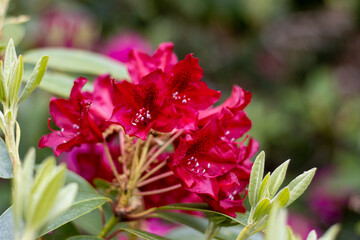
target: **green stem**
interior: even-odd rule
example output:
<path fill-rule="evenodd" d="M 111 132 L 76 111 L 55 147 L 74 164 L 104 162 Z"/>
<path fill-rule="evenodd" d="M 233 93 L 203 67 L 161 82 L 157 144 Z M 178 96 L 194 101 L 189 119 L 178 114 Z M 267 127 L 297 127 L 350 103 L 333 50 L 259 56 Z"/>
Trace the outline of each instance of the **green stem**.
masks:
<path fill-rule="evenodd" d="M 10 158 L 12 162 L 14 175 L 15 175 L 16 171 L 21 168 L 21 164 L 19 155 L 18 146 L 16 143 L 15 132 L 15 120 L 12 120 L 14 119 L 12 118 L 10 118 L 6 120 L 6 125 L 5 130 L 6 128 L 5 136 L 5 140 L 6 146 L 8 150 Z M 16 117 L 14 118 L 15 119 L 17 118 Z"/>
<path fill-rule="evenodd" d="M 236 239 L 237 240 L 245 240 L 249 239 L 249 238 L 253 233 L 252 227 L 253 228 L 252 224 L 248 224 L 240 233 Z"/>
<path fill-rule="evenodd" d="M 104 227 L 98 236 L 98 237 L 103 238 L 108 234 L 119 221 L 119 218 L 118 218 L 113 215 Z"/>

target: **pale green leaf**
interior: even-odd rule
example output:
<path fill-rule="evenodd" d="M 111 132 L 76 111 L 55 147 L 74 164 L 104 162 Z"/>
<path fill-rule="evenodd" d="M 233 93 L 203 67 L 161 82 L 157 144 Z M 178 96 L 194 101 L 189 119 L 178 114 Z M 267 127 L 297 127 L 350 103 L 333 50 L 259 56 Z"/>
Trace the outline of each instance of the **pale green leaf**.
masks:
<path fill-rule="evenodd" d="M 41 82 L 39 86 L 39 88 L 51 93 L 65 98 L 69 96 L 74 83 L 74 81 L 77 77 L 72 76 L 67 74 L 59 73 L 57 73 L 48 69 Z M 87 82 L 83 88 L 84 91 L 92 91 L 93 87 L 91 82 Z M 29 69 L 26 69 L 24 75 L 25 81 L 28 81 L 29 78 L 31 73 Z"/>
<path fill-rule="evenodd" d="M 86 235 L 78 235 L 80 236 L 75 236 L 65 239 L 68 240 L 101 240 L 103 239 L 98 237 Z"/>
<path fill-rule="evenodd" d="M 12 71 L 9 80 L 9 100 L 11 104 L 17 103 L 18 95 L 22 79 L 23 69 L 23 62 L 21 54 L 16 62 L 15 66 Z"/>
<path fill-rule="evenodd" d="M 261 201 L 261 199 L 268 197 L 269 197 L 269 191 L 270 177 L 270 173 L 269 173 L 264 177 L 263 181 L 262 181 L 259 189 L 257 202 Z"/>
<path fill-rule="evenodd" d="M 280 207 L 285 207 L 290 198 L 290 189 L 287 187 L 286 187 L 280 191 L 272 200 L 272 204 L 279 204 Z"/>
<path fill-rule="evenodd" d="M 51 58 L 48 64 L 49 68 L 66 72 L 78 73 L 83 74 L 89 74 L 96 75 L 109 74 L 113 77 L 120 80 L 129 79 L 129 75 L 125 65 L 117 61 L 103 55 L 83 50 L 76 49 L 60 48 L 43 48 L 29 51 L 24 54 L 24 62 L 31 63 L 35 64 L 38 59 L 42 56 L 47 55 Z"/>
<path fill-rule="evenodd" d="M 254 213 L 252 218 L 254 222 L 258 220 L 264 216 L 268 213 L 268 211 L 270 204 L 270 199 L 268 198 L 264 198 L 256 205 Z"/>
<path fill-rule="evenodd" d="M 340 230 L 341 229 L 340 224 L 336 224 L 334 225 L 327 230 L 319 239 L 320 240 L 335 240 L 337 235 L 339 234 Z"/>
<path fill-rule="evenodd" d="M 313 169 L 306 171 L 302 174 L 297 177 L 292 181 L 291 181 L 287 187 L 289 187 L 290 191 L 290 198 L 286 206 L 288 206 L 293 202 L 299 197 L 300 197 L 307 188 L 312 180 L 313 176 L 314 177 L 316 170 L 316 168 L 313 168 Z"/>
<path fill-rule="evenodd" d="M 317 240 L 317 235 L 315 231 L 316 230 L 312 230 L 308 235 L 306 239 L 307 240 Z"/>
<path fill-rule="evenodd" d="M 8 81 L 14 65 L 16 61 L 17 57 L 13 40 L 11 39 L 10 39 L 7 46 L 5 55 L 4 68 L 4 76 L 6 80 L 7 81 Z M 8 85 L 8 82 L 7 83 Z"/>
<path fill-rule="evenodd" d="M 287 240 L 287 236 L 288 234 L 286 226 L 287 214 L 285 210 L 281 209 L 280 209 L 278 205 L 275 205 L 272 209 L 271 207 L 270 213 L 268 219 L 266 223 L 266 229 L 265 240 L 275 240 L 273 239 L 280 240 Z"/>
<path fill-rule="evenodd" d="M 22 103 L 34 90 L 40 83 L 45 73 L 47 66 L 49 57 L 47 56 L 43 56 L 36 64 L 34 69 L 29 78 L 21 95 L 19 99 L 18 104 Z"/>
<path fill-rule="evenodd" d="M 50 172 L 45 172 L 50 175 L 43 180 L 43 182 L 38 185 L 39 187 L 31 191 L 30 196 L 30 200 L 33 200 L 29 204 L 29 208 L 33 209 L 30 214 L 28 214 L 26 219 L 30 225 L 36 228 L 41 227 L 49 216 L 51 210 L 54 206 L 55 201 L 60 189 L 61 189 L 64 184 L 66 167 L 64 166 L 59 166 L 54 169 Z"/>
<path fill-rule="evenodd" d="M 13 240 L 15 236 L 14 231 L 14 226 L 13 209 L 14 208 L 10 207 L 0 216 L 0 240 Z"/>
<path fill-rule="evenodd" d="M 78 189 L 78 185 L 75 183 L 70 183 L 61 189 L 57 195 L 55 202 L 53 207 L 48 215 L 48 219 L 46 220 L 47 222 L 52 220 L 70 207 L 74 202 Z"/>
<path fill-rule="evenodd" d="M 258 194 L 261 183 L 263 177 L 264 169 L 265 157 L 265 153 L 263 150 L 256 158 L 252 167 L 250 178 L 248 194 L 250 204 L 253 208 L 256 205 L 258 197 Z"/>
<path fill-rule="evenodd" d="M 86 214 L 103 205 L 107 201 L 111 200 L 103 196 L 97 194 L 95 189 L 84 179 L 80 176 L 70 171 L 66 171 L 66 177 L 65 184 L 76 183 L 78 186 L 78 192 L 76 196 L 76 199 L 73 205 L 67 210 L 48 224 L 45 228 L 43 228 L 39 235 L 39 237 L 61 226 L 82 216 Z"/>
<path fill-rule="evenodd" d="M 270 196 L 271 199 L 274 196 L 281 185 L 283 183 L 290 160 L 287 160 L 274 170 L 275 171 L 271 174 L 269 190 Z"/>
<path fill-rule="evenodd" d="M 0 178 L 2 178 L 9 179 L 13 177 L 12 162 L 9 156 L 9 154 L 5 143 L 3 139 L 0 136 Z"/>
<path fill-rule="evenodd" d="M 6 90 L 6 80 L 3 74 L 2 63 L 2 61 L 0 61 L 0 101 L 5 102 L 7 96 L 5 95 L 7 95 Z"/>
<path fill-rule="evenodd" d="M 146 240 L 168 240 L 168 239 L 154 234 L 139 230 L 127 228 L 122 228 L 121 230 L 125 231 L 129 233 L 137 236 L 142 238 Z"/>

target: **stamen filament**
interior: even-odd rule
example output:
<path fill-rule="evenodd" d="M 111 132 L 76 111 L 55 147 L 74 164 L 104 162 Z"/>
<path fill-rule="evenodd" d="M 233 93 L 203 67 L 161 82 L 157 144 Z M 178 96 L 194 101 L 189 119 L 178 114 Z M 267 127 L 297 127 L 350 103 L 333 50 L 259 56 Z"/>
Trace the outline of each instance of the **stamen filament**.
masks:
<path fill-rule="evenodd" d="M 177 189 L 181 187 L 181 184 L 178 184 L 168 187 L 160 189 L 148 191 L 140 192 L 141 193 L 136 193 L 136 195 L 145 196 L 149 195 L 158 194 L 170 191 Z"/>
<path fill-rule="evenodd" d="M 148 169 L 151 163 L 156 160 L 156 159 L 167 147 L 183 133 L 183 130 L 180 130 L 175 134 L 163 145 L 154 153 L 146 163 L 141 170 L 141 172 L 143 172 L 147 169 Z"/>
<path fill-rule="evenodd" d="M 103 144 L 105 151 L 106 154 L 112 171 L 115 176 L 115 177 L 118 182 L 120 187 L 122 185 L 121 183 L 120 176 L 116 168 L 112 157 L 109 149 L 107 144 L 105 140 L 104 139 Z"/>
<path fill-rule="evenodd" d="M 148 172 L 142 177 L 138 180 L 138 183 L 141 183 L 142 182 L 152 175 L 157 171 L 166 165 L 166 161 L 164 161 L 162 162 Z"/>
<path fill-rule="evenodd" d="M 148 179 L 145 181 L 139 183 L 138 186 L 139 187 L 140 187 L 144 186 L 153 182 L 169 176 L 173 175 L 173 172 L 171 171 L 167 171 L 169 172 L 166 172 L 162 174 L 158 175 Z"/>

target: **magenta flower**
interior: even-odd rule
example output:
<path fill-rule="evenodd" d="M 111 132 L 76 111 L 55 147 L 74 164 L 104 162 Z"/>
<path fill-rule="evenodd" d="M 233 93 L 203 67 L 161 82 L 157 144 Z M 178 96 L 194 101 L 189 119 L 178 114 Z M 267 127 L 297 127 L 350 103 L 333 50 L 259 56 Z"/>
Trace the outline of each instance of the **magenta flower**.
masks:
<path fill-rule="evenodd" d="M 168 83 L 168 97 L 167 101 L 174 105 L 174 108 L 176 112 L 181 114 L 181 118 L 176 127 L 180 128 L 196 130 L 199 110 L 203 110 L 208 108 L 214 104 L 220 97 L 220 92 L 208 88 L 205 82 L 202 82 L 203 72 L 198 63 L 198 59 L 189 54 L 185 58 L 185 59 L 177 63 L 171 70 L 169 74 L 171 76 Z"/>
<path fill-rule="evenodd" d="M 63 99 L 51 99 L 50 104 L 50 113 L 55 123 L 60 129 L 44 136 L 40 139 L 39 146 L 40 148 L 47 147 L 53 148 L 54 154 L 58 157 L 63 151 L 68 150 L 75 146 L 78 146 L 83 143 L 94 143 L 102 141 L 103 137 L 101 131 L 90 116 L 89 112 L 91 107 L 91 101 L 84 96 L 81 92 L 81 88 L 86 84 L 87 80 L 83 78 L 75 80 L 70 96 L 69 100 Z"/>
<path fill-rule="evenodd" d="M 116 124 L 120 124 L 125 130 L 126 134 L 145 140 L 150 130 L 153 129 L 160 132 L 171 132 L 175 127 L 179 117 L 173 114 L 172 113 L 169 106 L 165 104 L 167 76 L 160 70 L 156 70 L 143 78 L 137 85 L 124 81 L 115 84 L 115 96 L 114 100 L 116 104 L 111 121 Z"/>
<path fill-rule="evenodd" d="M 102 48 L 102 53 L 121 62 L 126 63 L 129 61 L 129 52 L 135 49 L 138 51 L 141 51 L 147 53 L 151 51 L 151 45 L 142 37 L 138 34 L 129 32 L 131 33 L 125 33 L 118 35 L 117 35 L 109 40 Z"/>
<path fill-rule="evenodd" d="M 173 51 L 173 47 L 174 47 L 172 43 L 163 43 L 159 45 L 157 50 L 153 56 L 149 56 L 149 55 L 143 52 L 135 50 L 130 51 L 129 56 L 128 64 L 127 65 L 129 73 L 131 77 L 132 82 L 136 84 L 140 82 L 142 79 L 144 77 L 157 69 L 161 69 L 163 72 L 168 73 L 173 67 L 177 62 L 177 58 Z"/>

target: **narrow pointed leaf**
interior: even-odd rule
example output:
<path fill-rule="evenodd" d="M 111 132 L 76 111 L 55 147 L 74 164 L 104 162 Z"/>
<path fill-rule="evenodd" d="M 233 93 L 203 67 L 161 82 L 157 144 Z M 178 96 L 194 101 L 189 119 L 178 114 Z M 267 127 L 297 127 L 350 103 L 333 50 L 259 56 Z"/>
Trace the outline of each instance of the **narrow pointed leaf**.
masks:
<path fill-rule="evenodd" d="M 84 179 L 80 176 L 70 171 L 66 171 L 66 177 L 65 184 L 76 183 L 78 186 L 78 192 L 75 201 L 71 207 L 63 213 L 47 224 L 47 226 L 43 228 L 38 237 L 40 237 L 51 231 L 52 231 L 63 225 L 76 219 L 90 212 L 103 205 L 106 202 L 111 200 L 106 197 L 97 194 L 95 189 Z"/>
<path fill-rule="evenodd" d="M 287 187 L 286 187 L 280 191 L 272 200 L 272 204 L 279 204 L 280 207 L 285 207 L 290 198 L 290 189 Z"/>
<path fill-rule="evenodd" d="M 78 235 L 80 236 L 75 236 L 65 239 L 68 240 L 101 240 L 103 239 L 98 237 L 86 235 Z"/>
<path fill-rule="evenodd" d="M 165 210 L 178 210 L 193 211 L 197 211 L 207 213 L 215 214 L 223 216 L 235 222 L 244 226 L 248 225 L 246 224 L 248 223 L 242 222 L 238 219 L 232 217 L 220 212 L 212 211 L 214 210 L 209 210 L 207 205 L 205 204 L 191 204 L 183 203 L 181 204 L 172 204 L 156 208 L 154 208 L 154 212 Z"/>
<path fill-rule="evenodd" d="M 142 238 L 146 240 L 168 240 L 168 239 L 154 234 L 139 230 L 127 228 L 122 228 L 122 230 L 134 235 L 135 235 Z"/>
<path fill-rule="evenodd" d="M 206 230 L 207 223 L 202 221 L 200 221 L 199 217 L 195 217 L 195 216 L 183 213 L 175 212 L 158 212 L 156 213 L 151 215 L 151 217 L 160 218 L 164 220 L 182 224 L 190 227 L 202 233 L 204 233 Z"/>
<path fill-rule="evenodd" d="M 11 104 L 12 104 L 16 103 L 18 98 L 18 94 L 20 87 L 22 79 L 23 69 L 23 62 L 21 54 L 16 62 L 16 63 L 15 67 L 11 73 L 9 80 L 9 100 Z"/>
<path fill-rule="evenodd" d="M 250 178 L 248 194 L 250 204 L 253 208 L 256 205 L 257 201 L 258 194 L 261 183 L 263 176 L 264 171 L 265 153 L 263 150 L 256 158 L 252 167 Z"/>
<path fill-rule="evenodd" d="M 340 231 L 341 227 L 340 229 L 340 224 L 336 224 L 334 225 L 327 230 L 323 235 L 323 236 L 320 237 L 319 240 L 335 240 Z"/>
<path fill-rule="evenodd" d="M 305 190 L 306 190 L 315 174 L 316 170 L 316 168 L 314 168 L 312 169 L 307 171 L 297 177 L 292 181 L 291 181 L 287 187 L 289 187 L 290 191 L 290 198 L 286 206 L 288 206 L 293 202 L 300 196 L 302 195 Z"/>
<path fill-rule="evenodd" d="M 55 71 L 49 71 L 49 69 L 48 69 L 41 82 L 39 86 L 39 88 L 43 90 L 59 96 L 64 98 L 69 97 L 71 89 L 72 89 L 74 82 L 74 80 L 78 77 L 76 76 L 72 76 L 67 74 L 54 72 Z M 26 69 L 24 75 L 24 81 L 28 81 L 31 74 L 31 71 L 28 69 Z M 93 87 L 91 82 L 89 82 L 84 86 L 83 90 L 88 91 L 92 91 Z"/>
<path fill-rule="evenodd" d="M 9 179 L 13 177 L 13 172 L 11 158 L 10 160 L 9 154 L 4 141 L 1 137 L 0 140 L 0 178 L 2 178 Z"/>
<path fill-rule="evenodd" d="M 306 239 L 307 240 L 317 240 L 317 236 L 315 230 L 312 230 L 308 235 Z"/>
<path fill-rule="evenodd" d="M 36 195 L 36 200 L 28 207 L 34 209 L 34 211 L 30 216 L 29 214 L 27 219 L 32 226 L 37 227 L 42 226 L 48 217 L 52 208 L 54 207 L 54 204 L 59 191 L 64 184 L 65 176 L 65 170 L 66 170 L 65 166 L 60 166 L 50 172 L 49 178 L 45 179 L 46 183 L 38 185 L 41 186 L 34 191 L 31 191 L 30 199 L 34 199 Z"/>
<path fill-rule="evenodd" d="M 7 46 L 5 55 L 4 68 L 4 76 L 7 81 L 12 71 L 13 65 L 15 62 L 17 58 L 15 48 L 14 43 L 12 39 L 10 39 Z"/>
<path fill-rule="evenodd" d="M 106 56 L 99 54 L 87 51 L 77 49 L 57 48 L 43 48 L 29 51 L 24 54 L 24 62 L 31 63 L 35 64 L 36 62 L 41 56 L 48 55 L 50 59 L 48 67 L 53 69 L 62 71 L 75 73 L 96 75 L 109 74 L 113 77 L 120 80 L 129 79 L 129 76 L 125 65 Z"/>
<path fill-rule="evenodd" d="M 288 160 L 283 163 L 277 168 L 274 171 L 271 175 L 269 189 L 270 197 L 272 197 L 274 196 L 281 185 L 283 183 L 290 160 Z"/>
<path fill-rule="evenodd" d="M 47 221 L 53 220 L 56 217 L 62 213 L 70 207 L 74 202 L 77 193 L 78 187 L 76 183 L 70 183 L 61 189 L 57 195 L 53 208 L 52 208 L 50 213 L 49 213 Z"/>
<path fill-rule="evenodd" d="M 5 102 L 6 98 L 6 82 L 5 78 L 3 74 L 3 70 L 2 61 L 0 61 L 0 101 Z"/>
<path fill-rule="evenodd" d="M 265 240 L 275 240 L 273 239 L 280 240 L 287 240 L 287 231 L 286 224 L 287 214 L 285 210 L 281 209 L 280 209 L 278 205 L 275 205 L 271 210 L 266 225 L 266 229 Z"/>
<path fill-rule="evenodd" d="M 49 58 L 48 56 L 43 56 L 36 64 L 34 69 L 28 80 L 22 93 L 19 99 L 18 104 L 22 103 L 34 90 L 40 83 L 45 73 L 47 66 Z"/>
<path fill-rule="evenodd" d="M 264 177 L 263 181 L 262 181 L 259 189 L 257 202 L 261 201 L 264 198 L 269 197 L 269 191 L 270 177 L 270 173 L 269 173 Z"/>
<path fill-rule="evenodd" d="M 262 217 L 266 214 L 267 214 L 270 204 L 270 199 L 268 198 L 264 198 L 256 205 L 254 213 L 252 218 L 254 222 L 255 221 L 256 221 Z"/>

